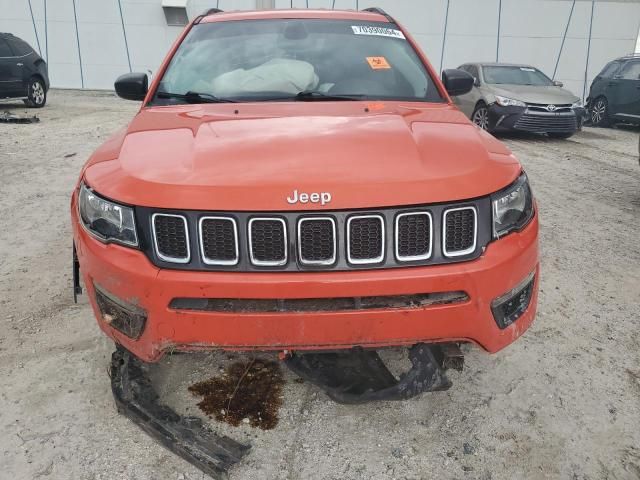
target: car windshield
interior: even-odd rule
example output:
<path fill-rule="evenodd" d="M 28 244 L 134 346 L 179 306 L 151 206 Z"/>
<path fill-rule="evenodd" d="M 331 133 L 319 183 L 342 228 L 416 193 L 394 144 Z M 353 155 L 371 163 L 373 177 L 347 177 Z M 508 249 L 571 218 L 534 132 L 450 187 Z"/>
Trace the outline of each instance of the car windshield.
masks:
<path fill-rule="evenodd" d="M 483 73 L 485 82 L 489 84 L 501 84 L 524 85 L 547 86 L 553 85 L 553 82 L 544 74 L 535 68 L 523 66 L 483 66 Z"/>
<path fill-rule="evenodd" d="M 294 19 L 270 19 L 266 20 L 222 21 L 194 25 L 174 55 L 157 89 L 153 103 L 163 105 L 188 102 L 298 100 L 302 101 L 375 99 L 438 102 L 444 101 L 428 72 L 415 51 L 395 24 L 346 20 Z"/>

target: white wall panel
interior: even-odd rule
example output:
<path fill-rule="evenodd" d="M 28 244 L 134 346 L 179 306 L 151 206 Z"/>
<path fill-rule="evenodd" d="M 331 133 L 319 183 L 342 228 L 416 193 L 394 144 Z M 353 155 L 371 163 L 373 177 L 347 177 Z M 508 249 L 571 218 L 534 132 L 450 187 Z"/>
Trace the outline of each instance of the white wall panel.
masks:
<path fill-rule="evenodd" d="M 500 47 L 500 61 L 535 64 L 549 75 L 553 72 L 573 0 L 502 0 Z M 117 0 L 76 0 L 85 88 L 111 88 L 116 77 L 129 69 L 119 9 Z M 469 61 L 494 61 L 496 54 L 499 0 L 449 0 L 449 12 L 442 68 L 452 68 Z M 166 25 L 160 0 L 121 0 L 130 56 L 133 70 L 157 70 L 169 47 L 182 29 Z M 640 0 L 596 0 L 588 75 L 589 83 L 607 61 L 634 50 L 640 21 Z M 335 0 L 335 7 L 341 9 L 365 8 L 371 6 L 381 7 L 405 25 L 427 54 L 436 69 L 440 69 L 447 0 Z M 50 75 L 53 85 L 59 87 L 80 87 L 81 83 L 72 0 L 48 0 L 47 19 Z M 578 94 L 582 94 L 592 2 L 586 0 L 577 0 L 556 76 Z M 0 0 L 0 31 L 12 32 L 24 39 L 37 49 L 37 42 L 27 0 Z M 256 0 L 189 0 L 188 11 L 190 19 L 212 7 L 230 10 L 255 8 Z M 306 8 L 331 8 L 334 0 L 275 0 L 275 8 Z M 42 52 L 45 55 L 44 0 L 31 0 Z"/>

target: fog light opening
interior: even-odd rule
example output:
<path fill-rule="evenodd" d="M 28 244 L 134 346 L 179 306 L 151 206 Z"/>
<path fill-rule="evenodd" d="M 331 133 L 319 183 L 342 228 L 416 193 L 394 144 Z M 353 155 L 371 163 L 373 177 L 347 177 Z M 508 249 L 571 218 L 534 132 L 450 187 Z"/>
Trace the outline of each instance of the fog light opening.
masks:
<path fill-rule="evenodd" d="M 494 318 L 500 329 L 504 329 L 518 320 L 527 309 L 530 303 L 535 283 L 535 271 L 528 274 L 526 278 L 510 291 L 492 301 L 491 308 Z"/>
<path fill-rule="evenodd" d="M 146 323 L 147 315 L 145 311 L 139 307 L 130 303 L 124 301 L 107 292 L 99 286 L 94 284 L 96 302 L 100 311 L 102 320 L 110 326 L 119 331 L 128 337 L 134 339 L 139 338 L 143 331 Z"/>

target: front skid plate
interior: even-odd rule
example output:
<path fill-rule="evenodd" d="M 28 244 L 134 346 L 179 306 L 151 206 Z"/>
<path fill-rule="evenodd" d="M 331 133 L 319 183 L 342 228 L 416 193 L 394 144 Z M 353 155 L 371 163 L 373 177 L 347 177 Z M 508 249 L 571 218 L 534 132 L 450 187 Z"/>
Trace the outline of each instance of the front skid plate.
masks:
<path fill-rule="evenodd" d="M 170 408 L 159 403 L 159 398 L 146 374 L 144 366 L 134 357 L 125 350 L 118 348 L 112 355 L 110 374 L 112 391 L 119 412 L 141 427 L 145 432 L 154 438 L 171 451 L 180 456 L 215 479 L 225 479 L 227 470 L 242 459 L 251 447 L 239 443 L 228 437 L 219 435 L 206 428 L 198 417 L 183 417 Z"/>
<path fill-rule="evenodd" d="M 442 367 L 444 356 L 442 346 L 419 343 L 409 349 L 409 358 L 413 367 L 398 380 L 391 374 L 375 351 L 357 348 L 344 352 L 309 353 L 293 354 L 285 360 L 286 365 L 298 375 L 323 389 L 330 398 L 339 403 L 354 404 L 380 400 L 406 400 L 424 392 L 446 390 L 451 387 L 451 383 L 446 376 Z"/>

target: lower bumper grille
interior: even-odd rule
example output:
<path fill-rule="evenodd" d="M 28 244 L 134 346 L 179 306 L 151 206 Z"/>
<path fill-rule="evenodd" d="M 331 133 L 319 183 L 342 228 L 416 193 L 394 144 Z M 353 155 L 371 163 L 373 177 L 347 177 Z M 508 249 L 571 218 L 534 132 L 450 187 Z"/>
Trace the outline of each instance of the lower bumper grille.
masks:
<path fill-rule="evenodd" d="M 573 114 L 556 115 L 542 114 L 533 114 L 525 112 L 514 124 L 514 128 L 527 131 L 539 133 L 558 132 L 570 132 L 578 129 L 577 117 Z"/>
<path fill-rule="evenodd" d="M 176 298 L 171 301 L 169 307 L 175 310 L 181 310 L 202 311 L 224 313 L 287 313 L 320 312 L 387 309 L 413 309 L 436 305 L 459 303 L 468 301 L 469 297 L 465 292 L 459 291 L 450 292 L 407 295 L 355 297 L 319 298 L 311 299 L 228 299 Z"/>

